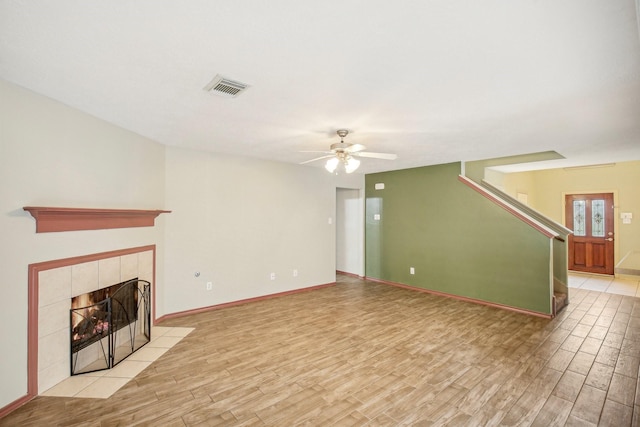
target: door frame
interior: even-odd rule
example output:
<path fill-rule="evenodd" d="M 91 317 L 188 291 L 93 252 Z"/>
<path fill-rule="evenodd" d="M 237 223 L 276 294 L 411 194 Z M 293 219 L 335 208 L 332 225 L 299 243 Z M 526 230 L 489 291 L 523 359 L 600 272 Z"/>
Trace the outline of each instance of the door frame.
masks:
<path fill-rule="evenodd" d="M 614 234 L 614 252 L 613 256 L 614 260 L 614 269 L 619 261 L 618 257 L 619 251 L 619 241 L 618 237 L 619 231 L 619 221 L 618 190 L 582 190 L 580 191 L 563 191 L 561 194 L 561 200 L 560 204 L 562 212 L 561 216 L 563 225 L 566 224 L 566 217 L 565 200 L 567 195 L 572 195 L 609 193 L 613 194 L 613 208 L 614 216 L 613 220 Z M 570 270 L 571 272 L 578 273 L 582 273 L 574 270 Z M 585 274 L 599 274 L 597 273 L 583 273 Z M 568 267 L 568 256 L 567 258 L 567 269 Z M 615 276 L 614 272 L 613 276 Z M 607 276 L 611 275 L 604 275 Z"/>

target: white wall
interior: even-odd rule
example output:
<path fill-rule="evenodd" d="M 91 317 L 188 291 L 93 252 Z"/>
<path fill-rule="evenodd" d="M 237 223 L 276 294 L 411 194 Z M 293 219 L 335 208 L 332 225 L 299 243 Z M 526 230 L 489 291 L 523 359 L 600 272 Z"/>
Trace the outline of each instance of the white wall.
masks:
<path fill-rule="evenodd" d="M 27 391 L 27 267 L 32 263 L 151 244 L 158 244 L 158 257 L 162 256 L 165 214 L 156 219 L 156 227 L 35 234 L 35 220 L 21 207 L 34 206 L 164 209 L 164 147 L 154 142 L 7 82 L 0 80 L 0 240 L 0 338 L 2 345 L 0 356 L 0 409 L 24 396 Z M 162 263 L 158 263 L 157 286 L 162 289 Z"/>
<path fill-rule="evenodd" d="M 166 236 L 165 269 L 167 286 L 165 312 L 172 313 L 327 283 L 335 282 L 335 198 L 336 178 L 323 169 L 248 158 L 206 153 L 168 147 L 166 153 L 166 204 L 174 212 L 167 218 Z M 208 292 L 205 288 L 208 281 L 213 282 L 213 289 Z M 272 272 L 276 274 L 276 280 L 269 280 Z M 298 270 L 298 276 L 294 278 L 293 269 Z"/>

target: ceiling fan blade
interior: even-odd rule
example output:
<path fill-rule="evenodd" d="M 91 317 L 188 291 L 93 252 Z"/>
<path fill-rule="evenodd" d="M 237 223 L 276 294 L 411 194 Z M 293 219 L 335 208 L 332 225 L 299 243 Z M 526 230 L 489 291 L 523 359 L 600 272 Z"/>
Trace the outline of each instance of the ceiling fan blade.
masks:
<path fill-rule="evenodd" d="M 363 145 L 359 144 L 352 144 L 345 149 L 346 152 L 353 153 L 360 152 L 366 149 L 367 148 Z"/>
<path fill-rule="evenodd" d="M 396 154 L 386 153 L 364 152 L 353 153 L 353 155 L 360 157 L 379 158 L 377 159 L 393 160 L 397 159 L 397 155 Z"/>
<path fill-rule="evenodd" d="M 300 165 L 310 163 L 319 160 L 327 158 L 332 157 L 335 155 L 333 154 L 329 154 L 331 155 L 327 155 L 319 157 L 309 160 L 299 163 Z"/>

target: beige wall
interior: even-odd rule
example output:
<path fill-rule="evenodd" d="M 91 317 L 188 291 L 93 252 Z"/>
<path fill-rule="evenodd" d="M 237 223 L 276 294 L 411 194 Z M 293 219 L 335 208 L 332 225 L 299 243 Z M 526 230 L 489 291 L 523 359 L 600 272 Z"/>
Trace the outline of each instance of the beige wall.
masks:
<path fill-rule="evenodd" d="M 164 209 L 164 147 L 157 143 L 4 81 L 0 81 L 0 270 L 0 338 L 3 344 L 0 359 L 0 409 L 23 396 L 27 393 L 27 267 L 33 263 L 146 245 L 157 244 L 157 256 L 162 255 L 164 234 L 164 214 L 156 220 L 156 227 L 35 234 L 35 220 L 21 207 L 38 206 Z M 162 283 L 162 265 L 156 274 L 158 284 Z"/>
<path fill-rule="evenodd" d="M 500 179 L 492 174 L 492 180 L 502 187 L 509 194 L 515 197 L 517 192 L 523 192 L 528 194 L 528 201 L 530 206 L 560 223 L 564 223 L 564 195 L 574 193 L 589 193 L 610 192 L 614 193 L 616 250 L 615 259 L 616 265 L 628 252 L 640 250 L 640 161 L 618 163 L 613 166 L 575 169 L 555 169 L 540 171 L 506 174 L 502 178 L 502 185 L 497 183 Z M 620 218 L 620 212 L 632 212 L 634 217 L 631 224 L 623 224 Z"/>
<path fill-rule="evenodd" d="M 335 282 L 336 253 L 335 248 L 335 215 L 336 177 L 323 169 L 233 156 L 206 153 L 167 147 L 166 166 L 166 194 L 167 206 L 174 211 L 167 219 L 165 268 L 167 287 L 166 313 L 172 313 L 327 283 Z M 205 290 L 208 280 L 214 285 L 211 291 Z M 272 272 L 276 274 L 275 280 L 269 279 Z"/>

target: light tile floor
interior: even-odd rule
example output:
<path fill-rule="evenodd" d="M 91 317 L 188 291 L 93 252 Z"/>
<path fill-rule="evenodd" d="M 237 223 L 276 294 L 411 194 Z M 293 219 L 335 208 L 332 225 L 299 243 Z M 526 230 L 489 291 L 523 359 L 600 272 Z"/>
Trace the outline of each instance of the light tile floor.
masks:
<path fill-rule="evenodd" d="M 576 288 L 635 297 L 640 297 L 640 277 L 636 278 L 629 276 L 621 278 L 616 278 L 612 276 L 594 275 L 573 272 L 569 272 L 568 277 L 568 284 L 569 288 Z"/>
<path fill-rule="evenodd" d="M 101 398 L 105 399 L 109 397 L 146 368 L 191 332 L 195 328 L 175 327 L 153 327 L 151 333 L 152 340 L 113 368 L 112 369 L 73 376 L 68 378 L 41 394 L 45 396 L 91 398 Z"/>

